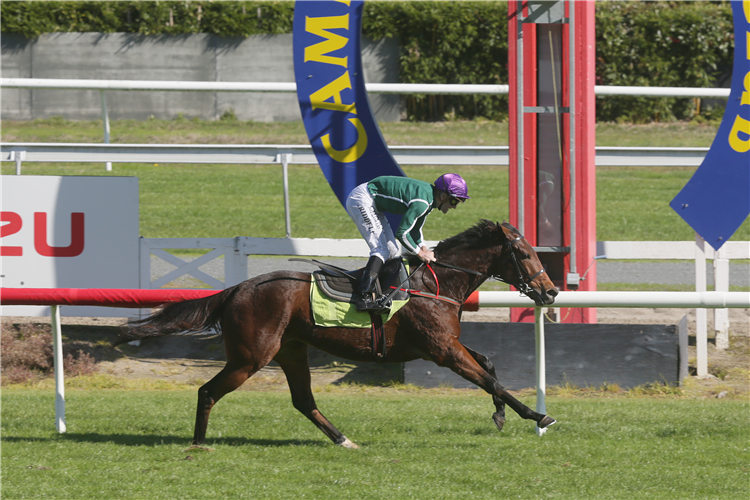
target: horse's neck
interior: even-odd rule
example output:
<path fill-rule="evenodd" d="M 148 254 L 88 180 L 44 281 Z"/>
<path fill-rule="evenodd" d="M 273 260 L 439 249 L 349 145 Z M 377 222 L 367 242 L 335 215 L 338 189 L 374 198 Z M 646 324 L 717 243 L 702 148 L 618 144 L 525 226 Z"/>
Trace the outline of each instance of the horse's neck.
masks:
<path fill-rule="evenodd" d="M 465 299 L 469 294 L 477 289 L 487 278 L 486 276 L 479 276 L 462 271 L 438 266 L 436 266 L 436 274 L 440 268 L 438 279 L 444 278 L 441 282 L 441 292 L 449 287 L 457 300 Z M 487 275 L 490 265 L 489 260 L 481 257 L 487 252 L 466 250 L 464 251 L 437 256 L 439 262 L 461 267 L 473 271 Z M 447 285 L 445 289 L 443 282 Z"/>
<path fill-rule="evenodd" d="M 484 250 L 461 249 L 461 250 L 452 252 L 442 255 L 437 256 L 438 259 L 446 263 L 461 267 L 487 275 L 491 264 L 491 260 L 488 252 Z"/>

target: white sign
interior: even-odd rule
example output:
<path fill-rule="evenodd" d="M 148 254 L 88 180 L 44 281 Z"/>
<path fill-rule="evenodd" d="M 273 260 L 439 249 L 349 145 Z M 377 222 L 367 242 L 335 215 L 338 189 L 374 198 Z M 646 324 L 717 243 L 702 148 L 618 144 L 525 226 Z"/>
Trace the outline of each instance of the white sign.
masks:
<path fill-rule="evenodd" d="M 0 286 L 12 288 L 139 288 L 139 230 L 138 177 L 14 176 L 5 175 L 1 177 L 2 187 L 0 241 Z M 126 309 L 67 306 L 60 309 L 67 316 L 128 316 Z M 32 306 L 3 306 L 2 315 L 47 316 L 50 307 Z"/>

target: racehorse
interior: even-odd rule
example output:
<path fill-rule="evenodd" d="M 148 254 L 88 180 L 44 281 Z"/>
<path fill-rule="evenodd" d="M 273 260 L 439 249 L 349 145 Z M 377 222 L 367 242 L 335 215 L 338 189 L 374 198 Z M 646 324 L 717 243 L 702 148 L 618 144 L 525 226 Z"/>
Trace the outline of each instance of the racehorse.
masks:
<path fill-rule="evenodd" d="M 311 309 L 310 293 L 311 275 L 303 272 L 278 271 L 255 277 L 209 297 L 172 303 L 150 316 L 132 324 L 121 333 L 114 345 L 133 340 L 173 334 L 206 332 L 213 329 L 222 332 L 227 361 L 223 369 L 198 390 L 198 402 L 193 445 L 205 443 L 209 413 L 219 399 L 237 388 L 272 360 L 278 363 L 286 375 L 294 406 L 336 444 L 349 448 L 358 448 L 318 411 L 312 392 L 308 355 L 308 345 L 339 357 L 359 361 L 378 361 L 401 363 L 421 358 L 448 368 L 492 395 L 496 411 L 491 418 L 500 431 L 505 423 L 505 403 L 523 418 L 534 420 L 541 429 L 556 422 L 551 417 L 535 412 L 508 393 L 498 381 L 494 368 L 487 357 L 459 343 L 460 318 L 464 301 L 488 278 L 495 278 L 514 286 L 540 306 L 552 304 L 558 292 L 526 239 L 510 224 L 482 220 L 472 228 L 440 242 L 434 249 L 436 260 L 430 267 L 412 274 L 410 284 L 411 298 L 383 327 L 387 354 L 380 360 L 370 347 L 370 330 L 316 326 Z M 416 257 L 411 257 L 410 266 L 421 264 Z"/>

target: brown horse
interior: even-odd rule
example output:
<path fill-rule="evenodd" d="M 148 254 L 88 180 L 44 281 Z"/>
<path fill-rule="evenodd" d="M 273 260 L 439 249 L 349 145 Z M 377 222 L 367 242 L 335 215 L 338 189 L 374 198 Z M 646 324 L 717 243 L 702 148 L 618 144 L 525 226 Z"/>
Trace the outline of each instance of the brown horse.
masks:
<path fill-rule="evenodd" d="M 318 410 L 313 397 L 308 359 L 308 345 L 342 358 L 360 361 L 381 361 L 399 363 L 421 358 L 450 369 L 492 395 L 496 411 L 492 418 L 500 431 L 504 423 L 506 403 L 523 418 L 534 420 L 541 429 L 553 424 L 556 420 L 532 410 L 510 395 L 498 382 L 494 368 L 488 358 L 459 343 L 462 303 L 487 279 L 492 277 L 511 284 L 533 299 L 538 306 L 552 304 L 558 292 L 544 270 L 534 250 L 512 225 L 484 220 L 460 234 L 440 242 L 434 250 L 436 259 L 433 272 L 417 272 L 411 278 L 410 289 L 429 293 L 414 296 L 384 326 L 387 353 L 384 359 L 377 359 L 371 348 L 371 335 L 368 329 L 319 327 L 314 323 L 310 302 L 310 273 L 279 271 L 256 277 L 209 297 L 170 304 L 124 331 L 116 343 L 151 337 L 182 333 L 194 333 L 217 329 L 223 333 L 227 362 L 222 371 L 199 389 L 196 421 L 193 443 L 197 445 L 205 441 L 210 410 L 218 400 L 238 387 L 272 360 L 276 360 L 285 373 L 295 407 L 336 444 L 351 448 L 357 447 L 327 420 Z M 420 264 L 414 257 L 411 266 Z"/>

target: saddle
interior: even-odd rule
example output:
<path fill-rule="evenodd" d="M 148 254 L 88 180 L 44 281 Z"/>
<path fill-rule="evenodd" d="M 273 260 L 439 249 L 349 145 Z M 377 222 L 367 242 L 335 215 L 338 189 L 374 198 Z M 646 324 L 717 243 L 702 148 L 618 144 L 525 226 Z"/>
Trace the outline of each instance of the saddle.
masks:
<path fill-rule="evenodd" d="M 355 303 L 358 297 L 357 289 L 365 268 L 350 271 L 314 260 L 292 259 L 312 263 L 318 266 L 320 270 L 313 272 L 316 281 L 319 285 L 322 293 L 332 300 L 350 303 Z M 408 273 L 402 259 L 390 259 L 382 268 L 375 286 L 375 292 L 377 296 L 388 294 L 389 298 L 388 304 L 383 304 L 387 310 L 392 300 L 408 300 L 409 296 L 407 291 L 409 288 Z"/>
<path fill-rule="evenodd" d="M 401 259 L 391 259 L 383 266 L 375 286 L 376 296 L 386 296 L 382 310 L 357 313 L 354 304 L 358 298 L 358 286 L 364 272 L 364 268 L 349 271 L 339 267 L 313 260 L 293 258 L 289 261 L 299 261 L 308 263 L 318 266 L 319 270 L 313 272 L 315 287 L 323 297 L 333 302 L 348 304 L 344 307 L 347 317 L 369 314 L 371 328 L 372 352 L 378 360 L 382 360 L 386 354 L 386 345 L 383 326 L 384 322 L 383 315 L 388 318 L 409 300 L 409 286 L 407 269 Z M 395 309 L 390 310 L 395 300 Z M 365 325 L 350 325 L 356 327 L 361 327 Z M 313 307 L 314 316 L 317 310 Z"/>

